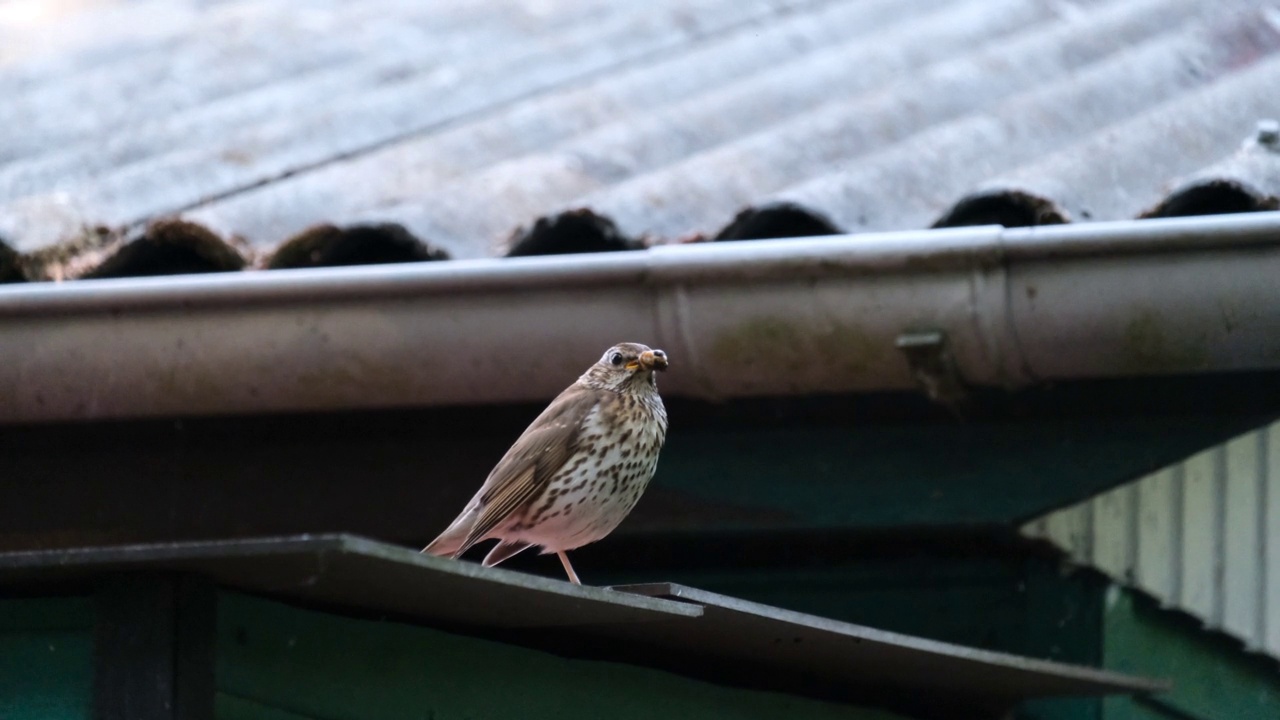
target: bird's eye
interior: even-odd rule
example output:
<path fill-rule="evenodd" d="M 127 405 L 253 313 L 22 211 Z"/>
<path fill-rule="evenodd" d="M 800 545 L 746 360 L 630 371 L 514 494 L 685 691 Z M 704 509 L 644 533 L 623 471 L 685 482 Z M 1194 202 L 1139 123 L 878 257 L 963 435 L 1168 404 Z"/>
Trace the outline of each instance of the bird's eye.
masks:
<path fill-rule="evenodd" d="M 623 356 L 619 353 L 614 353 L 610 359 L 611 364 L 615 366 L 620 366 L 623 364 L 624 360 Z"/>

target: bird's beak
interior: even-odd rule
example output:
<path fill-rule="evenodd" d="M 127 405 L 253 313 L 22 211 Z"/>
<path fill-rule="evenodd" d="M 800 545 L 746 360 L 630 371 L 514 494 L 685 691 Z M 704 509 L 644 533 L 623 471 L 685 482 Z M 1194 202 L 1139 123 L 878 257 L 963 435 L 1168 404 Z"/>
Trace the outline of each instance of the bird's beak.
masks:
<path fill-rule="evenodd" d="M 665 352 L 658 350 L 646 350 L 639 356 L 638 360 L 628 364 L 628 369 L 635 369 L 635 367 L 642 367 L 647 370 L 665 370 L 668 366 L 668 360 Z"/>

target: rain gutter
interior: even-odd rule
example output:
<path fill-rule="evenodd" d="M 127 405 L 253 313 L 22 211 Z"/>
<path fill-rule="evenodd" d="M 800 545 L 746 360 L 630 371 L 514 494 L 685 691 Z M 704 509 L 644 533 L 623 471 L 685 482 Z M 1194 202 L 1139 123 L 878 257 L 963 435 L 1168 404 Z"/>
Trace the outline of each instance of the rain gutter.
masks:
<path fill-rule="evenodd" d="M 0 423 L 530 401 L 550 399 L 613 343 L 629 339 L 664 348 L 673 367 L 660 381 L 664 394 L 711 399 L 918 388 L 1020 387 L 1051 380 L 1280 369 L 1280 212 L 1240 215 L 1006 229 L 997 226 L 803 239 L 674 245 L 633 252 L 16 285 L 0 288 Z"/>

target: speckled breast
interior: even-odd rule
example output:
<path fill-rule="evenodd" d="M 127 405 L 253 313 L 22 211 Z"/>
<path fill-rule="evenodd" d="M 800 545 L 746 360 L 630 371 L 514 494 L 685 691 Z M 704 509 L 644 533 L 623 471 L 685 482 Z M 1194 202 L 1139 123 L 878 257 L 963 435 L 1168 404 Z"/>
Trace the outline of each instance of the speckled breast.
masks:
<path fill-rule="evenodd" d="M 654 393 L 649 396 L 619 395 L 596 406 L 585 419 L 575 452 L 560 471 L 550 480 L 544 493 L 521 519 L 519 536 L 524 541 L 543 546 L 546 551 L 570 550 L 603 538 L 616 528 L 635 506 L 654 474 L 667 429 L 666 412 L 659 397 Z"/>

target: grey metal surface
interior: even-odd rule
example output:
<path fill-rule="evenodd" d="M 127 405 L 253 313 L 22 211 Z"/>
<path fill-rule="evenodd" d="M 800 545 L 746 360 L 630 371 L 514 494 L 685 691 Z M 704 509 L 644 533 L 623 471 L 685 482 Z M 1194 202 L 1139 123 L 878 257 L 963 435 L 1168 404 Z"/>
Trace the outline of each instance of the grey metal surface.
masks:
<path fill-rule="evenodd" d="M 1006 707 L 1033 697 L 1157 692 L 1168 687 L 1164 682 L 1101 670 L 993 652 L 889 632 L 777 608 L 675 584 L 661 583 L 614 587 L 621 592 L 686 601 L 702 607 L 703 615 L 695 624 L 704 630 L 696 639 L 672 624 L 654 624 L 639 633 L 619 628 L 617 634 L 676 649 L 696 640 L 702 655 L 749 657 L 820 677 L 838 678 L 856 685 L 908 691 L 923 677 L 934 690 L 955 697 L 983 698 Z"/>
<path fill-rule="evenodd" d="M 1050 540 L 1075 563 L 1099 569 L 1117 581 L 1150 593 L 1164 605 L 1190 613 L 1207 626 L 1241 639 L 1247 648 L 1280 658 L 1280 422 L 1241 436 L 1102 495 L 1036 519 L 1022 527 L 1026 536 Z"/>
<path fill-rule="evenodd" d="M 835 96 L 826 106 L 775 125 L 770 131 L 733 139 L 707 151 L 573 201 L 613 216 L 625 230 L 667 236 L 717 229 L 742 205 L 784 199 L 821 212 L 847 231 L 926 227 L 975 185 L 1008 168 L 1039 160 L 1044 154 L 1234 71 L 1229 48 L 1258 23 L 1242 17 L 1223 38 L 1208 31 L 1206 12 L 1231 14 L 1227 7 L 1192 3 L 1088 3 L 1080 9 L 1089 18 L 1053 18 L 974 46 L 899 80 L 890 91 Z M 1254 121 L 1247 117 L 1226 148 L 1232 149 Z M 1197 79 L 1187 66 L 1203 62 L 1204 76 Z M 1135 210 L 1098 219 L 1135 217 Z M 1147 175 L 1141 188 L 1162 183 Z"/>
<path fill-rule="evenodd" d="M 179 212 L 211 228 L 252 268 L 268 265 L 284 240 L 315 223 L 395 222 L 458 259 L 504 254 L 512 230 L 564 209 L 588 206 L 616 220 L 624 234 L 657 242 L 715 233 L 744 208 L 788 199 L 824 215 L 846 232 L 919 229 L 944 218 L 1011 224 L 1122 219 L 1173 209 L 1211 214 L 1239 208 L 1230 194 L 1193 193 L 1195 202 L 1180 201 L 1190 187 L 1244 186 L 1259 208 L 1274 207 L 1279 152 L 1255 153 L 1243 164 L 1233 158 L 1258 121 L 1280 115 L 1268 89 L 1280 83 L 1280 9 L 1262 0 L 998 0 L 933 0 L 903 4 L 884 0 L 664 1 L 641 8 L 605 2 L 441 3 L 312 3 L 301 13 L 287 2 L 151 3 L 93 0 L 0 19 L 0 116 L 9 130 L 0 141 L 0 238 L 24 255 L 0 254 L 0 278 L 61 279 L 92 275 L 147 221 Z M 162 251 L 120 272 L 190 272 Z M 1061 212 L 1027 214 L 1018 203 L 1027 196 Z"/>
<path fill-rule="evenodd" d="M 998 177 L 984 180 L 972 195 L 1030 195 L 1056 207 L 1071 222 L 1154 212 L 1188 190 L 1189 185 L 1217 182 L 1238 183 L 1255 193 L 1252 208 L 1210 200 L 1200 207 L 1199 213 L 1226 212 L 1273 208 L 1280 194 L 1272 179 L 1280 169 L 1280 153 L 1256 147 L 1255 133 L 1232 118 L 1248 116 L 1270 117 L 1280 113 L 1268 92 L 1280 80 L 1280 60 L 1272 59 L 1244 70 L 1204 89 L 1184 95 L 1050 153 Z M 1166 178 L 1159 184 L 1149 182 L 1152 176 Z"/>
<path fill-rule="evenodd" d="M 0 553 L 0 587 L 81 582 L 113 573 L 156 571 L 189 572 L 207 576 L 226 586 L 276 597 L 368 611 L 391 613 L 444 624 L 497 628 L 533 628 L 640 622 L 701 616 L 698 606 L 633 596 L 495 568 L 423 555 L 411 549 L 346 535 L 304 535 L 275 538 L 96 547 L 80 549 Z"/>
<path fill-rule="evenodd" d="M 674 360 L 662 392 L 706 399 L 915 388 L 913 369 L 895 344 L 905 332 L 943 332 L 960 380 L 975 386 L 1017 388 L 1043 380 L 1263 370 L 1280 368 L 1280 213 L 1005 229 L 986 227 L 842 237 L 663 246 L 634 252 L 119 280 L 0 286 L 0 422 L 546 400 L 556 394 L 609 344 L 628 337 L 665 348 Z"/>
<path fill-rule="evenodd" d="M 614 589 L 573 586 L 569 583 L 440 558 L 424 557 L 409 549 L 348 536 L 301 537 L 0 554 L 0 588 L 25 588 L 91 581 L 117 572 L 184 571 L 211 577 L 221 585 L 293 601 L 362 612 L 380 612 L 431 624 L 516 632 L 521 642 L 537 644 L 539 628 L 554 631 L 541 637 L 596 639 L 621 648 L 624 658 L 631 645 L 662 649 L 662 655 L 637 654 L 660 666 L 691 657 L 713 657 L 742 667 L 769 668 L 779 675 L 804 675 L 840 683 L 877 698 L 887 689 L 905 690 L 999 708 L 1025 698 L 1066 694 L 1099 694 L 1155 691 L 1165 687 L 1157 681 L 963 647 L 856 626 L 667 584 Z"/>

